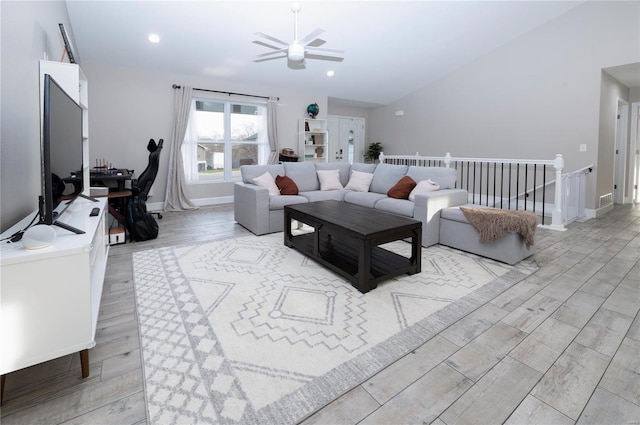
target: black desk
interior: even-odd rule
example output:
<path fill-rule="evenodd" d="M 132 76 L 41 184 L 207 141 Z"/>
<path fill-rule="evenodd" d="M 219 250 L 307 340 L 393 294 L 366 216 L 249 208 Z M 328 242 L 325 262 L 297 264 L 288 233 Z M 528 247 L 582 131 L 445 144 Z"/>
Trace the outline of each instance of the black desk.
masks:
<path fill-rule="evenodd" d="M 131 180 L 133 176 L 133 171 L 126 169 L 114 169 L 107 170 L 99 171 L 90 170 L 90 186 L 102 185 L 107 186 L 107 182 L 117 182 L 117 191 L 121 192 L 125 191 L 125 185 L 127 180 Z M 62 179 L 63 182 L 73 184 L 74 186 L 75 193 L 80 193 L 80 178 L 71 176 Z"/>

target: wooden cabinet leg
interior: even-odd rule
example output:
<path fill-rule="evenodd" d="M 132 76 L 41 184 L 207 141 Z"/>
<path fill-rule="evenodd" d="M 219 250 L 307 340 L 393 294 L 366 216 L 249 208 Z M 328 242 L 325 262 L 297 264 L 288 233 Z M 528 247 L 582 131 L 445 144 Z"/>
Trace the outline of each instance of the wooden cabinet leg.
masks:
<path fill-rule="evenodd" d="M 4 374 L 0 376 L 0 405 L 2 404 L 4 391 L 5 384 L 6 374 Z"/>
<path fill-rule="evenodd" d="M 88 349 L 84 349 L 79 352 L 80 356 L 82 373 L 82 378 L 86 378 L 88 377 L 90 372 L 89 367 L 89 351 Z"/>

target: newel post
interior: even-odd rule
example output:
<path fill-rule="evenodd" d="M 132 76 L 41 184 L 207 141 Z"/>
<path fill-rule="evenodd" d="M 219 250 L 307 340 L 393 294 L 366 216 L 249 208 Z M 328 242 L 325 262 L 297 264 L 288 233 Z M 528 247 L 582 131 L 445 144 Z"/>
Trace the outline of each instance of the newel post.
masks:
<path fill-rule="evenodd" d="M 378 158 L 379 159 L 379 163 L 381 163 L 381 164 L 385 162 L 384 157 L 385 156 L 383 152 L 381 151 Z"/>
<path fill-rule="evenodd" d="M 444 162 L 446 166 L 446 168 L 450 168 L 451 158 L 451 156 L 449 152 L 445 153 Z"/>
<path fill-rule="evenodd" d="M 552 214 L 552 221 L 550 228 L 557 230 L 565 230 L 562 209 L 562 196 L 563 192 L 562 183 L 562 171 L 564 167 L 564 160 L 561 154 L 557 154 L 554 160 L 555 175 L 555 195 L 554 206 Z"/>

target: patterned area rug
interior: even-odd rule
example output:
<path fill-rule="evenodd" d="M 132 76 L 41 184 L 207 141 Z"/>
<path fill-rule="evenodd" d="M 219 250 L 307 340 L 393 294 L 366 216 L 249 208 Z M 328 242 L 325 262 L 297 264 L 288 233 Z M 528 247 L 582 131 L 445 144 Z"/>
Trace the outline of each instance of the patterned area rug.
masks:
<path fill-rule="evenodd" d="M 189 246 L 163 248 L 134 253 L 133 260 L 137 311 L 139 320 L 149 424 L 199 423 L 242 424 L 286 424 L 298 422 L 422 344 L 439 332 L 536 270 L 535 262 L 524 261 L 513 267 L 441 246 L 423 249 L 422 272 L 413 276 L 406 275 L 383 282 L 367 294 L 361 294 L 343 279 L 292 249 L 283 246 L 283 233 L 258 237 L 251 236 Z M 400 241 L 387 244 L 387 248 L 406 256 L 410 253 L 410 244 Z"/>

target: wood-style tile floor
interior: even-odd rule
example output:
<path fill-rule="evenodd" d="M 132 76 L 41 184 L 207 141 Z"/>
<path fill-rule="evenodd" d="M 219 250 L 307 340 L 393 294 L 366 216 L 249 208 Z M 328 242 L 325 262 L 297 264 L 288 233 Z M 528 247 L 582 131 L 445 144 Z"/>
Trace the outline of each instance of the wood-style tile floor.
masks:
<path fill-rule="evenodd" d="M 431 339 L 422 346 L 308 418 L 303 424 L 460 424 L 639 424 L 640 416 L 640 206 L 623 205 L 603 217 L 569 225 L 567 232 L 537 230 L 535 259 L 541 269 Z M 135 310 L 131 257 L 133 252 L 167 245 L 179 245 L 249 233 L 233 221 L 232 205 L 221 205 L 190 212 L 166 213 L 160 223 L 160 236 L 156 240 L 111 246 L 96 338 L 98 344 L 90 352 L 91 376 L 82 380 L 77 353 L 8 374 L 1 414 L 1 424 L 145 424 L 146 420 L 138 328 Z"/>

